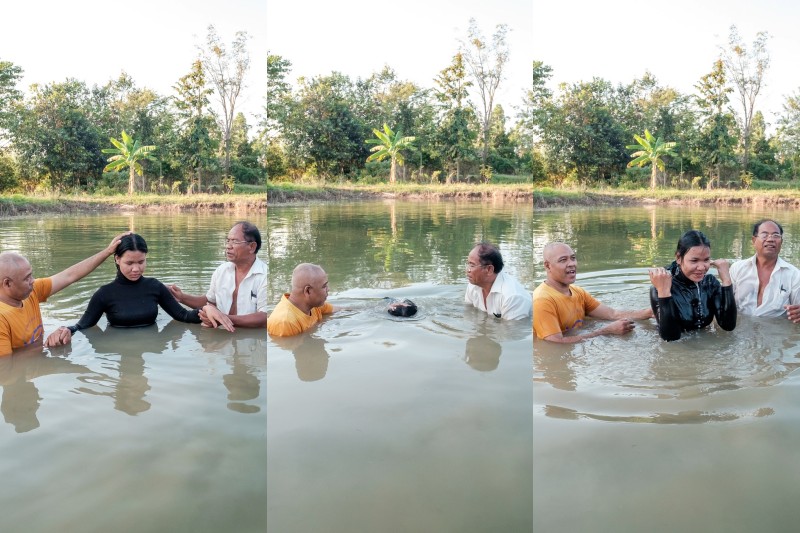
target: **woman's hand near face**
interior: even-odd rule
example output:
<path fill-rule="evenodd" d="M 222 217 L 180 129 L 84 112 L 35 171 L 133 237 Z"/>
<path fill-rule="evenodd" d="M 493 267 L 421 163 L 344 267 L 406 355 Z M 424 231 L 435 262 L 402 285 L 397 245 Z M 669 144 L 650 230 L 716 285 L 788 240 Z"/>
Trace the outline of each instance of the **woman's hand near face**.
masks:
<path fill-rule="evenodd" d="M 651 282 L 658 292 L 658 298 L 666 298 L 671 296 L 672 275 L 664 268 L 651 268 L 649 271 L 649 275 Z"/>
<path fill-rule="evenodd" d="M 717 259 L 711 261 L 711 265 L 717 268 L 720 279 L 722 286 L 729 286 L 732 282 L 729 271 L 730 267 L 730 262 L 726 259 Z"/>

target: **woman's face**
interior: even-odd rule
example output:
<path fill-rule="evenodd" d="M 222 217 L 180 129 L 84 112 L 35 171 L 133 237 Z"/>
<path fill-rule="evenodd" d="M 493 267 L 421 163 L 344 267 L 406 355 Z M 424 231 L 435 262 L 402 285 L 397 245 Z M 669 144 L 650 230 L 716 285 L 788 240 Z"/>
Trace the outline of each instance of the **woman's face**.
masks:
<path fill-rule="evenodd" d="M 710 254 L 710 248 L 705 246 L 694 246 L 689 249 L 682 258 L 676 255 L 676 260 L 683 274 L 689 279 L 696 282 L 701 281 L 709 270 L 711 261 Z"/>
<path fill-rule="evenodd" d="M 139 251 L 128 250 L 121 255 L 122 256 L 115 257 L 115 261 L 119 267 L 120 271 L 124 277 L 131 281 L 136 281 L 143 276 L 146 266 L 146 253 Z"/>

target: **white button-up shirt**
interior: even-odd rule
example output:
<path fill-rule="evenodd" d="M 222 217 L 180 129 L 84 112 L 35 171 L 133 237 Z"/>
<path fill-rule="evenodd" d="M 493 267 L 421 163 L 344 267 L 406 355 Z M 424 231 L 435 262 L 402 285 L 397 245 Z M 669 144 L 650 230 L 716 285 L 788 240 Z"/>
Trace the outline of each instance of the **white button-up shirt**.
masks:
<path fill-rule="evenodd" d="M 267 268 L 264 262 L 257 258 L 240 284 L 237 296 L 237 315 L 242 315 L 254 313 L 258 311 L 266 312 L 267 297 L 266 284 L 266 278 Z M 229 261 L 220 265 L 212 275 L 210 287 L 206 295 L 207 299 L 217 307 L 222 312 L 228 314 L 233 302 L 233 293 L 236 288 L 235 271 L 235 265 Z"/>
<path fill-rule="evenodd" d="M 499 318 L 512 320 L 532 316 L 532 296 L 517 280 L 503 270 L 497 276 L 485 301 L 483 295 L 481 287 L 476 285 L 468 284 L 465 295 L 465 302 L 471 304 L 475 307 Z"/>
<path fill-rule="evenodd" d="M 735 262 L 730 268 L 730 272 L 738 311 L 743 314 L 755 316 L 772 317 L 787 316 L 783 305 L 800 304 L 800 270 L 779 257 L 770 277 L 769 281 L 763 292 L 761 306 L 757 304 L 759 281 L 755 255 L 750 258 Z"/>

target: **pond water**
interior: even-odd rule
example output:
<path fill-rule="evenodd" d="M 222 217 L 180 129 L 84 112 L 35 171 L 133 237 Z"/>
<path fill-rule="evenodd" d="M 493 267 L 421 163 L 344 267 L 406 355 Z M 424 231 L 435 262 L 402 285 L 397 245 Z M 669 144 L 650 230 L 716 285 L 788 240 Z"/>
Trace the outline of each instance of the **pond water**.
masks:
<path fill-rule="evenodd" d="M 523 285 L 532 289 L 530 204 L 434 203 L 389 201 L 348 204 L 270 207 L 268 220 L 269 298 L 272 307 L 289 288 L 292 268 L 301 261 L 319 263 L 329 273 L 331 303 L 345 308 L 302 335 L 286 339 L 269 338 L 268 525 L 269 531 L 476 531 L 531 531 L 532 474 L 531 381 L 531 324 L 529 320 L 501 321 L 464 305 L 466 257 L 475 242 L 486 239 L 499 245 L 508 269 Z M 410 298 L 420 307 L 417 319 L 394 319 L 385 312 L 384 297 Z"/>
<path fill-rule="evenodd" d="M 11 531 L 264 532 L 266 527 L 266 330 L 239 330 L 234 334 L 175 322 L 161 310 L 155 327 L 127 330 L 108 327 L 104 317 L 95 328 L 76 334 L 71 345 L 50 350 L 32 346 L 0 359 L 1 404 L 0 455 L 5 476 L 0 531 Z M 264 230 L 267 216 L 250 214 L 239 215 L 109 215 L 3 219 L 0 251 L 18 251 L 30 259 L 36 277 L 52 275 L 105 247 L 115 234 L 131 228 L 145 237 L 149 247 L 147 274 L 197 295 L 205 292 L 214 268 L 223 261 L 222 243 L 232 223 L 245 217 Z M 42 307 L 46 335 L 60 325 L 75 324 L 95 289 L 115 278 L 114 262 L 109 258 L 94 273 L 51 297 Z"/>
<path fill-rule="evenodd" d="M 796 529 L 794 503 L 800 494 L 797 482 L 800 471 L 800 371 L 800 328 L 783 319 L 740 317 L 733 333 L 714 327 L 669 343 L 660 340 L 654 320 L 642 323 L 628 336 L 601 336 L 573 346 L 534 341 L 534 531 L 705 531 L 787 531 Z M 710 238 L 713 258 L 745 259 L 754 253 L 750 240 L 752 224 L 761 217 L 773 217 L 784 225 L 783 258 L 800 266 L 800 215 L 796 211 L 657 207 L 646 208 L 535 210 L 533 226 L 535 285 L 543 281 L 542 248 L 547 242 L 560 239 L 572 245 L 578 256 L 578 284 L 611 307 L 633 309 L 649 306 L 647 267 L 667 265 L 672 259 L 679 236 L 687 229 L 700 229 Z"/>

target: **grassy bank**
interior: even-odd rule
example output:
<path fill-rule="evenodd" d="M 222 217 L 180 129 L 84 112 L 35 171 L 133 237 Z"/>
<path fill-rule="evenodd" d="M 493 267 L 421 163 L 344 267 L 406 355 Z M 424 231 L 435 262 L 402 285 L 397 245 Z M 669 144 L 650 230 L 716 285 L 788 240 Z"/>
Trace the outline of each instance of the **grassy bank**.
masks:
<path fill-rule="evenodd" d="M 268 200 L 270 204 L 295 202 L 378 199 L 441 200 L 483 200 L 523 202 L 530 202 L 533 197 L 532 185 L 519 183 L 509 184 L 416 184 L 410 183 L 384 184 L 332 184 L 321 182 L 310 184 L 284 183 L 272 183 L 267 186 Z"/>
<path fill-rule="evenodd" d="M 19 195 L 0 196 L 0 217 L 45 213 L 66 213 L 136 211 L 147 212 L 179 212 L 183 211 L 200 212 L 266 212 L 266 195 L 262 190 L 253 193 L 216 195 L 205 194 L 183 195 L 157 195 L 145 194 L 132 196 L 66 195 L 33 196 Z"/>
<path fill-rule="evenodd" d="M 535 187 L 533 193 L 535 208 L 549 208 L 572 205 L 581 206 L 663 205 L 764 207 L 777 206 L 800 208 L 800 192 L 796 189 L 748 190 L 736 190 L 720 189 L 708 191 L 700 190 L 659 189 L 654 191 L 648 190 L 631 190 L 591 189 L 582 190 L 572 189 L 559 189 Z"/>

